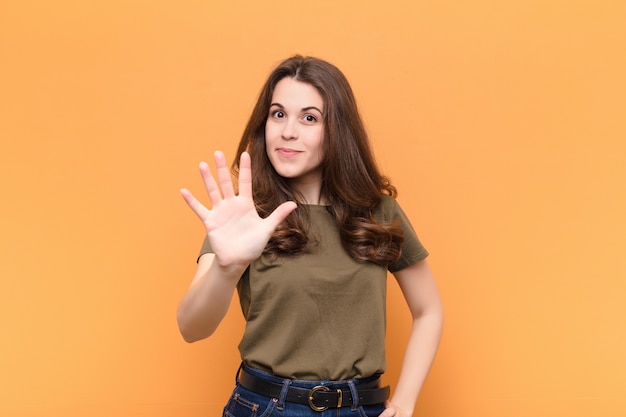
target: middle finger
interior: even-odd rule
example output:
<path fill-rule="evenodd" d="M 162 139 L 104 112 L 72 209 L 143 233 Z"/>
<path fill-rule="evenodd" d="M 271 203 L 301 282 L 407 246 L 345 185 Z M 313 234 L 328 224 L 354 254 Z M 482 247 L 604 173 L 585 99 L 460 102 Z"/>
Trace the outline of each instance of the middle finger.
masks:
<path fill-rule="evenodd" d="M 230 198 L 234 197 L 234 190 L 229 168 L 228 168 L 224 154 L 220 151 L 216 151 L 214 155 L 217 171 L 218 179 L 222 193 L 225 198 Z"/>

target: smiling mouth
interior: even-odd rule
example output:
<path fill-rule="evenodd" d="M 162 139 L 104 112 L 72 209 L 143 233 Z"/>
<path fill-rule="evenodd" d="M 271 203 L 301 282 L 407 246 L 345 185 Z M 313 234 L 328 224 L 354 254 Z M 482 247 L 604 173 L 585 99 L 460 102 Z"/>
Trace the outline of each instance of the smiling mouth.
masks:
<path fill-rule="evenodd" d="M 278 148 L 277 151 L 280 156 L 287 157 L 292 157 L 297 155 L 302 152 L 297 150 L 282 148 Z"/>

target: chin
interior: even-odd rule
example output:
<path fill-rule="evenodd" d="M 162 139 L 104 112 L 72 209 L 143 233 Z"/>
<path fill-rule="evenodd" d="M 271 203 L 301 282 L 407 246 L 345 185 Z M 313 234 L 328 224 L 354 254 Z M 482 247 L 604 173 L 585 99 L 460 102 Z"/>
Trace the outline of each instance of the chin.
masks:
<path fill-rule="evenodd" d="M 283 169 L 274 167 L 275 171 L 282 177 L 291 179 L 297 177 L 301 174 L 291 169 Z"/>

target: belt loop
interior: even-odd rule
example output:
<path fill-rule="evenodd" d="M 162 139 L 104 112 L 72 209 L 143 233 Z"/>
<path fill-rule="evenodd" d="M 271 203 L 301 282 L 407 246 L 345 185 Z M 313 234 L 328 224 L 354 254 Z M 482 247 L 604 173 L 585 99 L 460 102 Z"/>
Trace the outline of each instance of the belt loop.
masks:
<path fill-rule="evenodd" d="M 278 409 L 282 411 L 285 407 L 285 403 L 288 391 L 292 381 L 289 379 L 285 378 L 282 383 L 282 387 L 278 400 L 278 406 L 277 404 Z"/>
<path fill-rule="evenodd" d="M 352 405 L 351 409 L 352 411 L 356 411 L 359 405 L 359 396 L 356 387 L 354 383 L 354 379 L 350 379 L 347 381 L 349 386 L 352 398 Z"/>

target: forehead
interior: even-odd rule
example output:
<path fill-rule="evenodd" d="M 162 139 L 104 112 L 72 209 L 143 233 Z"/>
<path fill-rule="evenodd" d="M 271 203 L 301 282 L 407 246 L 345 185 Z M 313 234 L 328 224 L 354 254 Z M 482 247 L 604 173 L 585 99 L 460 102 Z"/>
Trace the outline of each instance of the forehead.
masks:
<path fill-rule="evenodd" d="M 291 107 L 300 109 L 313 106 L 322 109 L 324 103 L 323 99 L 315 87 L 308 83 L 302 82 L 289 77 L 286 77 L 279 81 L 275 87 L 272 96 L 272 104 L 279 104 L 285 107 Z"/>

